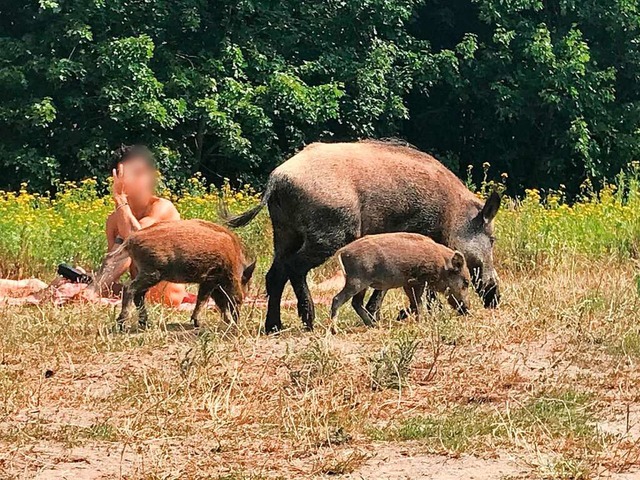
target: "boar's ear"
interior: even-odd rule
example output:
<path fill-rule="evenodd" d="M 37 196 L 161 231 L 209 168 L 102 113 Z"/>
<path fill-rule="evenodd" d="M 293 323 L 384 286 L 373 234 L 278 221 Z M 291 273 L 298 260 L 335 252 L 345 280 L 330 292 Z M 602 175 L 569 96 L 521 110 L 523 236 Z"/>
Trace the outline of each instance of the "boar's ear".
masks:
<path fill-rule="evenodd" d="M 244 284 L 248 283 L 251 279 L 255 269 L 256 265 L 256 260 L 249 265 L 244 267 L 242 278 L 242 283 Z"/>
<path fill-rule="evenodd" d="M 501 202 L 501 198 L 499 194 L 494 190 L 486 201 L 482 209 L 481 214 L 482 218 L 485 223 L 490 223 L 496 216 L 500 206 Z"/>
<path fill-rule="evenodd" d="M 463 255 L 460 251 L 455 251 L 452 257 L 448 263 L 447 268 L 450 270 L 458 273 L 461 272 L 465 264 L 465 260 Z"/>

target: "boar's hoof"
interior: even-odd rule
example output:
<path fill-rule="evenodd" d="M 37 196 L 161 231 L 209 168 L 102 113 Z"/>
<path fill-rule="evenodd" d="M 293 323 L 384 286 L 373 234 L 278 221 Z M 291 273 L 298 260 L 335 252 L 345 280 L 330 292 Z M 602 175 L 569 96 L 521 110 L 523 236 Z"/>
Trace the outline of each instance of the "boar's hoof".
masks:
<path fill-rule="evenodd" d="M 275 324 L 273 325 L 265 325 L 265 333 L 268 334 L 275 334 L 279 333 L 282 329 L 282 325 L 280 324 Z"/>

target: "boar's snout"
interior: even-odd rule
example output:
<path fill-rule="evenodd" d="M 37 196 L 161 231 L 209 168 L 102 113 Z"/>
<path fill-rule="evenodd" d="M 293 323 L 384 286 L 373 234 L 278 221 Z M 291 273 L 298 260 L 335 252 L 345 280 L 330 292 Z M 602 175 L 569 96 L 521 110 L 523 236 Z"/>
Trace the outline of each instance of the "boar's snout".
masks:
<path fill-rule="evenodd" d="M 468 300 L 463 298 L 457 298 L 453 295 L 449 294 L 447 298 L 449 304 L 458 314 L 462 315 L 466 315 L 469 313 L 469 309 Z"/>
<path fill-rule="evenodd" d="M 469 313 L 469 309 L 467 305 L 463 303 L 461 305 L 460 303 L 456 309 L 457 313 L 461 315 L 468 315 Z"/>
<path fill-rule="evenodd" d="M 248 294 L 248 290 L 256 267 L 257 261 L 253 261 L 252 263 L 243 267 L 243 271 L 241 281 L 242 286 L 244 295 Z"/>

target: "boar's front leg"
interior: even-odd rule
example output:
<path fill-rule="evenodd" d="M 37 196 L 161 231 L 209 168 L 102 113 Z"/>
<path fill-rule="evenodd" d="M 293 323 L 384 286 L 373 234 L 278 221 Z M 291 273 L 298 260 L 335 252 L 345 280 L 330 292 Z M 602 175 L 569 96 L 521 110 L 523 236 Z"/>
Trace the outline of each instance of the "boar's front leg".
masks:
<path fill-rule="evenodd" d="M 132 292 L 130 287 L 125 287 L 123 294 L 122 301 L 122 306 L 121 311 L 117 319 L 117 327 L 119 331 L 124 331 L 124 322 L 132 316 L 133 310 L 134 305 Z"/>
<path fill-rule="evenodd" d="M 217 305 L 223 314 L 224 320 L 229 324 L 231 320 L 238 324 L 239 318 L 240 299 L 242 298 L 238 293 L 234 287 L 227 286 L 227 288 L 221 286 L 215 289 L 214 289 L 211 295 Z M 231 314 L 231 318 L 229 317 L 229 313 Z"/>
<path fill-rule="evenodd" d="M 191 317 L 194 327 L 199 328 L 199 318 L 200 312 L 202 308 L 205 303 L 210 297 L 215 287 L 215 283 L 209 282 L 204 282 L 200 284 L 197 296 L 197 299 L 195 307 Z"/>
<path fill-rule="evenodd" d="M 421 320 L 421 312 L 423 303 L 423 299 L 425 288 L 425 284 L 421 284 L 423 285 L 409 286 L 405 287 L 404 290 L 409 299 L 410 303 L 410 313 L 416 316 L 417 320 Z"/>

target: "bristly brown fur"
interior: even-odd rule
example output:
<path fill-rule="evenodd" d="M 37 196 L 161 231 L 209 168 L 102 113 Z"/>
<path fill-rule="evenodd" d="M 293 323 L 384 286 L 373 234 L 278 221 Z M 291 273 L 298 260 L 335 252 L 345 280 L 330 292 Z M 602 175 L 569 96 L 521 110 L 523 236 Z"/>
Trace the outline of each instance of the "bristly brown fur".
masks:
<path fill-rule="evenodd" d="M 419 151 L 419 149 L 414 145 L 403 139 L 395 137 L 386 137 L 378 139 L 363 139 L 358 142 L 359 143 L 379 144 L 383 146 L 402 147 L 408 148 L 414 150 Z"/>
<path fill-rule="evenodd" d="M 420 317 L 423 296 L 427 289 L 430 299 L 438 292 L 446 295 L 450 305 L 460 313 L 468 312 L 470 275 L 462 254 L 435 242 L 430 238 L 417 234 L 401 232 L 364 236 L 336 252 L 345 275 L 345 286 L 333 299 L 331 313 L 332 321 L 336 317 L 339 307 L 352 298 L 352 306 L 368 326 L 378 317 L 381 301 L 367 309 L 363 304 L 367 288 L 373 288 L 383 292 L 396 288 L 403 288 L 409 299 L 412 313 Z"/>
<path fill-rule="evenodd" d="M 199 284 L 198 298 L 192 317 L 194 325 L 198 326 L 198 315 L 203 305 L 211 295 L 226 317 L 229 312 L 236 321 L 239 308 L 243 301 L 247 285 L 252 275 L 255 263 L 247 266 L 242 244 L 238 236 L 225 227 L 201 220 L 184 220 L 171 222 L 162 222 L 132 234 L 125 242 L 122 247 L 129 255 L 138 273 L 125 293 L 122 311 L 118 319 L 119 326 L 129 317 L 133 303 L 138 308 L 141 323 L 146 323 L 146 311 L 144 307 L 144 296 L 147 290 L 161 281 Z"/>

